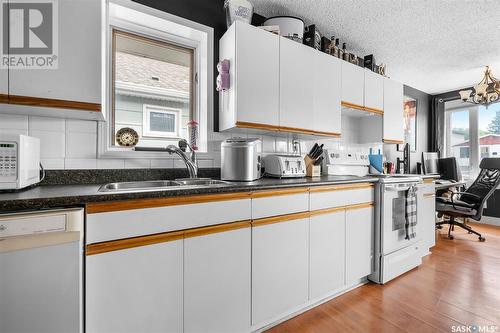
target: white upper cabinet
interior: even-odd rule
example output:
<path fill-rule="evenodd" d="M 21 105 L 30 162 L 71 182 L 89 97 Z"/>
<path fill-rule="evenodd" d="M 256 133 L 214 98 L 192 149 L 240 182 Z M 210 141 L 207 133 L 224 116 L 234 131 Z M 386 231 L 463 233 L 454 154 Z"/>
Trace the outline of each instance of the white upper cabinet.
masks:
<path fill-rule="evenodd" d="M 314 49 L 286 38 L 280 38 L 280 126 L 300 129 L 313 130 L 314 122 L 314 114 L 311 112 L 314 108 L 314 86 L 315 72 L 311 65 L 318 51 Z"/>
<path fill-rule="evenodd" d="M 340 134 L 341 130 L 341 60 L 321 52 L 315 51 L 314 56 L 313 104 L 313 111 L 312 118 L 314 125 L 313 127 L 314 131 L 332 135 Z M 310 70 L 308 65 L 306 68 Z M 312 121 L 309 118 L 308 122 Z M 306 114 L 310 114 L 308 111 Z"/>
<path fill-rule="evenodd" d="M 364 104 L 365 108 L 372 109 L 379 111 L 383 111 L 384 105 L 384 77 L 369 70 L 365 69 L 365 73 L 364 82 L 365 82 L 364 89 Z"/>
<path fill-rule="evenodd" d="M 113 332 L 183 332 L 183 240 L 168 242 L 88 256 L 86 258 L 86 332 L 90 333 Z"/>
<path fill-rule="evenodd" d="M 360 107 L 364 107 L 364 77 L 365 69 L 342 60 L 342 102 L 348 103 Z"/>
<path fill-rule="evenodd" d="M 217 333 L 248 332 L 250 328 L 251 286 L 251 227 L 200 236 L 186 238 L 184 242 L 184 270 L 185 274 L 184 285 L 184 332 L 210 332 Z"/>
<path fill-rule="evenodd" d="M 99 113 L 101 108 L 102 49 L 101 45 L 103 31 L 102 16 L 104 8 L 102 0 L 74 0 L 56 2 L 58 14 L 58 26 L 56 26 L 58 37 L 55 41 L 55 45 L 58 49 L 58 69 L 23 69 L 16 70 L 11 68 L 9 72 L 9 94 L 20 98 L 31 97 L 49 100 L 58 100 L 67 102 L 63 108 L 71 109 L 73 104 L 74 109 L 95 111 Z M 58 108 L 59 103 L 52 101 L 52 106 Z M 89 103 L 76 106 L 74 102 Z"/>
<path fill-rule="evenodd" d="M 230 62 L 230 89 L 220 94 L 220 106 L 219 123 L 220 131 L 236 127 L 238 122 L 278 126 L 279 122 L 279 37 L 256 27 L 236 21 L 228 30 L 220 40 L 220 60 L 227 58 Z"/>
<path fill-rule="evenodd" d="M 404 105 L 403 88 L 403 84 L 387 78 L 384 78 L 384 105 L 383 128 L 383 141 L 389 143 L 403 143 L 404 137 L 404 126 L 403 111 Z"/>

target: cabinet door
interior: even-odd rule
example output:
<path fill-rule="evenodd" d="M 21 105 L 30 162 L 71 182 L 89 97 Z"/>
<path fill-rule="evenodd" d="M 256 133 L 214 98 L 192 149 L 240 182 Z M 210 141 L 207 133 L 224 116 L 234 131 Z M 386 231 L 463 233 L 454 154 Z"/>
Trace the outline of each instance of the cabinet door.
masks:
<path fill-rule="evenodd" d="M 279 37 L 256 27 L 240 22 L 236 22 L 236 38 L 234 42 L 236 46 L 236 105 L 237 121 L 244 122 L 248 122 L 278 126 L 279 124 Z"/>
<path fill-rule="evenodd" d="M 313 130 L 321 132 L 341 134 L 341 60 L 321 52 L 314 52 L 314 69 L 313 102 L 313 119 L 314 123 Z"/>
<path fill-rule="evenodd" d="M 374 235 L 374 210 L 372 207 L 366 208 L 346 210 L 346 280 L 347 284 L 353 283 L 357 280 L 367 276 L 372 273 L 373 269 Z"/>
<path fill-rule="evenodd" d="M 314 299 L 326 296 L 330 293 L 344 286 L 345 282 L 345 209 L 337 212 L 328 214 L 313 216 L 310 219 L 310 299 Z"/>
<path fill-rule="evenodd" d="M 295 307 L 299 306 L 308 301 L 308 255 L 309 219 L 300 219 L 252 227 L 252 325 L 259 325 L 269 320 L 286 314 Z"/>
<path fill-rule="evenodd" d="M 342 61 L 342 101 L 360 106 L 363 106 L 364 102 L 364 68 L 360 67 L 344 61 Z"/>
<path fill-rule="evenodd" d="M 403 94 L 403 84 L 387 78 L 384 78 L 384 105 L 383 128 L 383 137 L 384 141 L 390 141 L 403 142 L 404 138 L 404 128 L 403 109 L 404 105 Z"/>
<path fill-rule="evenodd" d="M 9 95 L 14 95 L 83 102 L 101 104 L 101 42 L 102 26 L 101 22 L 102 0 L 71 0 L 71 1 L 57 1 L 58 11 L 58 39 L 57 43 L 58 51 L 58 69 L 11 70 L 9 74 Z"/>
<path fill-rule="evenodd" d="M 185 306 L 184 321 L 184 332 L 246 332 L 250 330 L 251 282 L 251 227 L 241 229 L 190 238 L 186 238 L 184 242 L 185 273 L 184 288 L 184 302 Z"/>
<path fill-rule="evenodd" d="M 384 77 L 371 71 L 365 69 L 365 75 L 364 79 L 365 83 L 364 92 L 364 106 L 368 108 L 379 110 L 383 110 L 384 106 Z"/>
<path fill-rule="evenodd" d="M 418 229 L 421 233 L 423 255 L 428 254 L 428 249 L 435 245 L 435 221 L 436 217 L 435 206 L 435 189 L 434 184 L 425 184 L 419 188 L 417 198 L 417 223 Z"/>
<path fill-rule="evenodd" d="M 317 51 L 309 47 L 286 38 L 280 38 L 280 126 L 312 130 L 314 121 L 312 112 L 314 104 L 313 102 L 314 94 L 314 71 L 312 67 L 314 56 Z"/>
<path fill-rule="evenodd" d="M 100 254 L 86 257 L 86 332 L 182 332 L 183 328 L 183 240 L 169 242 Z"/>

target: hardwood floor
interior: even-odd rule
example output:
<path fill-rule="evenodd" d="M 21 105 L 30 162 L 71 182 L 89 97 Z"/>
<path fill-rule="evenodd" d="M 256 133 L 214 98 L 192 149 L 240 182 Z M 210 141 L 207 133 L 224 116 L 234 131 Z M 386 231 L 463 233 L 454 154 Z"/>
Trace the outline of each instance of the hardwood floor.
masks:
<path fill-rule="evenodd" d="M 421 266 L 405 274 L 383 286 L 371 283 L 356 289 L 270 329 L 268 333 L 295 332 L 305 333 L 360 332 L 452 332 L 452 326 L 471 325 L 493 325 L 499 327 L 488 332 L 500 332 L 500 227 L 470 224 L 487 238 L 483 244 L 476 237 L 456 228 L 454 241 L 446 238 L 446 228 L 441 230 L 431 255 L 425 257 Z"/>

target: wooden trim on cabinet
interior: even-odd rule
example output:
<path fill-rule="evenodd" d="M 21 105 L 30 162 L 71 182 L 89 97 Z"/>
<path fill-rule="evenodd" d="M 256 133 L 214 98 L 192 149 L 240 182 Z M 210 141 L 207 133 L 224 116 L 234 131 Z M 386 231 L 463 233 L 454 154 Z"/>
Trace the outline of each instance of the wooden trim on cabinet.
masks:
<path fill-rule="evenodd" d="M 264 124 L 255 123 L 247 122 L 236 122 L 236 125 L 237 127 L 254 129 L 266 130 L 279 131 L 280 127 L 279 126 Z"/>
<path fill-rule="evenodd" d="M 341 106 L 344 107 L 355 109 L 362 111 L 365 111 L 365 107 L 360 105 L 344 101 L 341 101 Z"/>
<path fill-rule="evenodd" d="M 364 107 L 364 110 L 368 112 L 377 114 L 382 115 L 384 114 L 384 111 L 380 109 L 368 107 Z"/>
<path fill-rule="evenodd" d="M 0 103 L 6 103 L 4 104 L 8 103 L 9 100 L 9 96 L 6 94 L 0 94 Z"/>
<path fill-rule="evenodd" d="M 374 203 L 372 202 L 368 203 L 365 203 L 349 205 L 345 207 L 346 211 L 348 210 L 352 210 L 368 208 L 374 207 Z"/>
<path fill-rule="evenodd" d="M 426 193 L 422 195 L 424 196 L 422 197 L 427 198 L 436 197 L 436 194 L 434 193 Z"/>
<path fill-rule="evenodd" d="M 313 217 L 315 216 L 329 214 L 338 212 L 343 211 L 345 211 L 346 207 L 347 206 L 338 206 L 340 207 L 335 207 L 323 209 L 315 210 L 310 212 L 310 216 Z"/>
<path fill-rule="evenodd" d="M 405 142 L 401 140 L 385 139 L 383 139 L 384 144 L 385 143 L 392 144 L 402 144 Z"/>
<path fill-rule="evenodd" d="M 423 180 L 424 184 L 434 184 L 435 180 L 432 178 L 427 178 Z"/>
<path fill-rule="evenodd" d="M 87 214 L 92 214 L 99 213 L 120 211 L 169 206 L 192 204 L 220 201 L 226 201 L 244 199 L 250 199 L 251 192 L 238 192 L 234 193 L 225 193 L 202 195 L 183 196 L 162 198 L 158 198 L 122 201 L 101 202 L 91 203 L 87 204 L 86 209 Z"/>
<path fill-rule="evenodd" d="M 341 133 L 333 132 L 314 131 L 314 135 L 320 136 L 337 137 L 341 137 Z"/>
<path fill-rule="evenodd" d="M 204 227 L 189 229 L 184 231 L 184 238 L 189 238 L 202 236 L 211 234 L 224 232 L 247 228 L 251 227 L 251 220 L 246 221 L 234 222 L 223 224 Z"/>
<path fill-rule="evenodd" d="M 293 220 L 308 218 L 310 217 L 310 212 L 299 212 L 301 213 L 297 213 L 275 216 L 269 217 L 252 220 L 251 225 L 252 223 L 252 227 L 257 227 L 272 224 L 290 221 Z"/>
<path fill-rule="evenodd" d="M 307 129 L 291 127 L 281 126 L 279 127 L 279 131 L 284 132 L 296 133 L 310 135 L 316 135 L 317 132 L 313 130 Z"/>
<path fill-rule="evenodd" d="M 7 102 L 9 104 L 30 106 L 49 107 L 54 108 L 71 109 L 88 111 L 95 112 L 101 112 L 101 104 L 67 100 L 54 99 L 34 97 L 14 95 L 8 95 Z"/>
<path fill-rule="evenodd" d="M 171 232 L 149 235 L 117 240 L 101 242 L 100 243 L 90 244 L 86 246 L 86 256 L 94 255 L 99 254 L 121 250 L 168 242 L 183 239 L 184 235 L 184 231 L 175 231 Z"/>
<path fill-rule="evenodd" d="M 373 188 L 375 184 L 371 183 L 357 183 L 355 184 L 349 184 L 337 185 L 323 186 L 311 187 L 309 191 L 312 193 L 324 192 L 328 192 L 342 190 L 362 189 L 369 188 Z"/>
<path fill-rule="evenodd" d="M 279 189 L 271 190 L 266 190 L 254 192 L 251 193 L 251 198 L 259 198 L 270 197 L 288 195 L 298 194 L 303 193 L 307 193 L 309 189 L 306 187 L 300 187 L 298 188 Z"/>
<path fill-rule="evenodd" d="M 340 137 L 341 133 L 334 132 L 318 131 L 300 128 L 289 127 L 272 125 L 255 123 L 247 122 L 236 122 L 236 127 L 243 128 L 255 129 L 272 131 L 285 132 L 296 133 L 308 135 L 321 136 L 336 137 Z"/>

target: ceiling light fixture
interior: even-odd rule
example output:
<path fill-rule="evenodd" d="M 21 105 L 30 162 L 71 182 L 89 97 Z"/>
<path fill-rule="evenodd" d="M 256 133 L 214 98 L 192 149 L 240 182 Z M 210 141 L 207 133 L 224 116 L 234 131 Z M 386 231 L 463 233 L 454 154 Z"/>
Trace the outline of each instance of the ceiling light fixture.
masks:
<path fill-rule="evenodd" d="M 487 105 L 498 100 L 500 95 L 500 83 L 497 79 L 493 77 L 491 69 L 487 65 L 486 67 L 483 79 L 477 85 L 473 87 L 474 91 L 469 89 L 470 90 L 463 90 L 459 92 L 462 101 L 471 103 L 476 104 L 482 104 Z"/>

